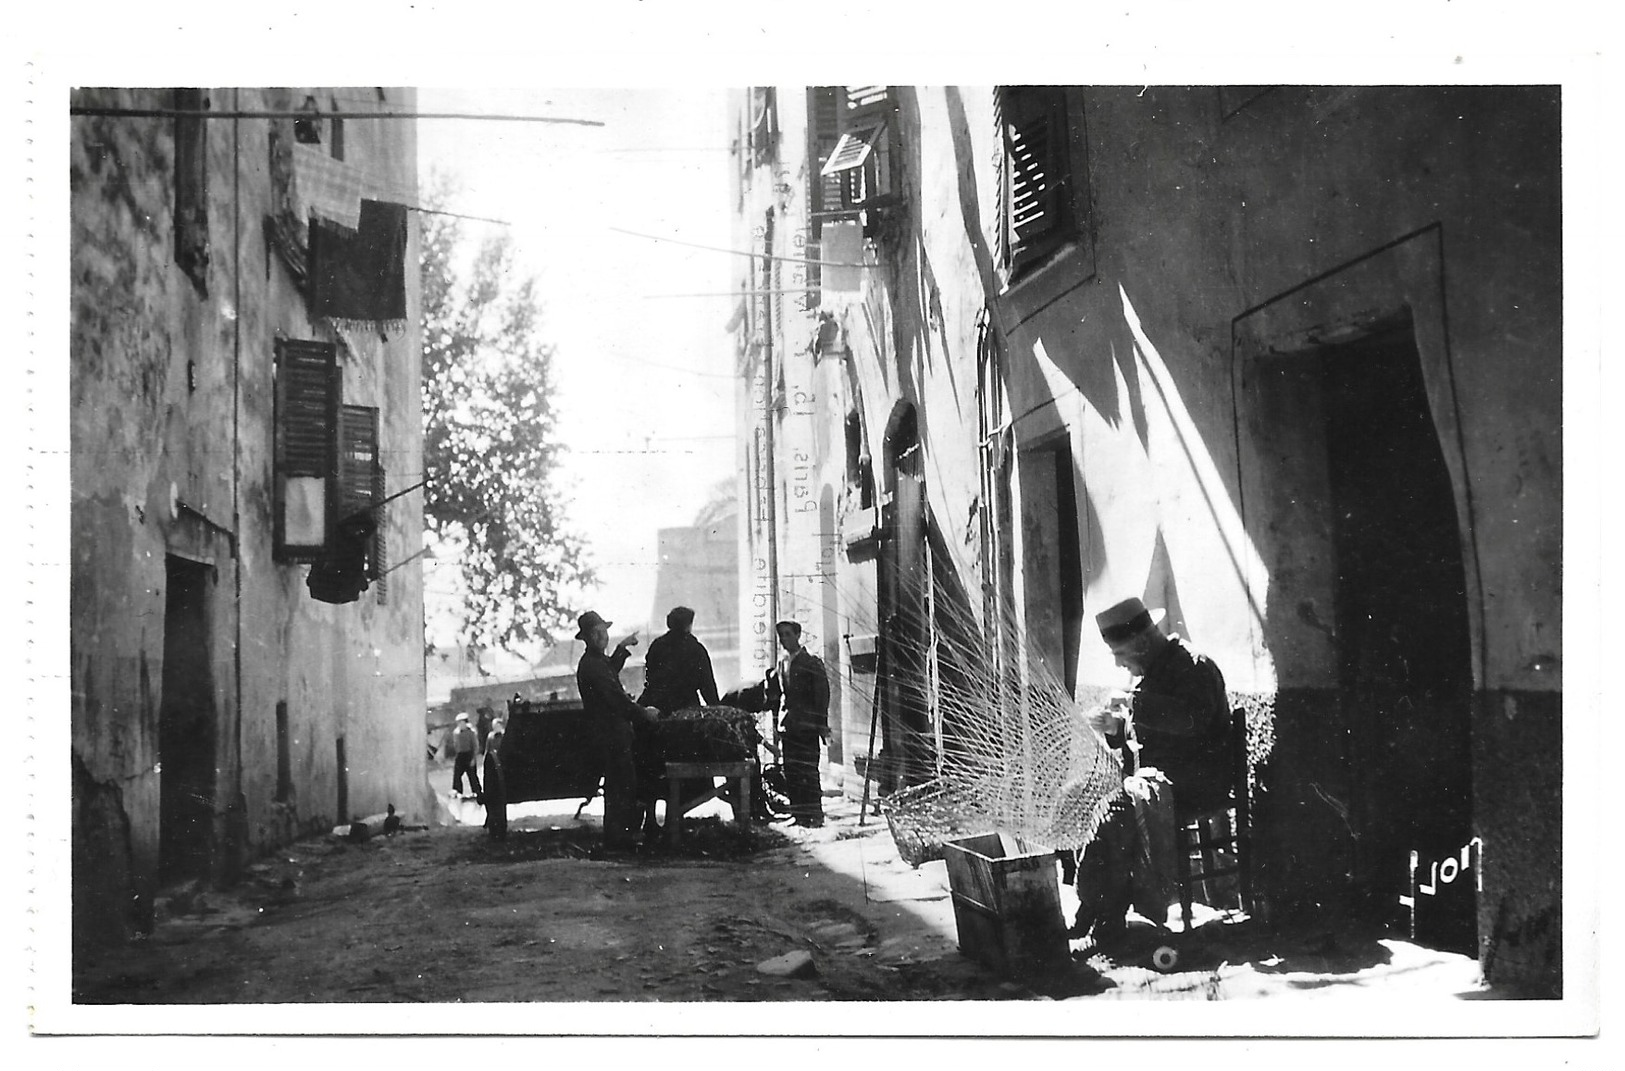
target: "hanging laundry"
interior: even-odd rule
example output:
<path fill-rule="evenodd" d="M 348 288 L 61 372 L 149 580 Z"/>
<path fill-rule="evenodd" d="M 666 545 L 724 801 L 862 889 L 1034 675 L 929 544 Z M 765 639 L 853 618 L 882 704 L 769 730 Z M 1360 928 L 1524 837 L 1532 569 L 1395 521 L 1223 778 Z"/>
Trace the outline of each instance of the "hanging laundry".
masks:
<path fill-rule="evenodd" d="M 375 321 L 403 321 L 406 315 L 405 282 L 407 231 L 407 209 L 402 205 L 378 201 L 362 200 L 358 228 L 352 231 L 327 220 L 313 218 L 310 223 L 309 264 L 311 283 L 311 312 L 338 320 Z"/>
<path fill-rule="evenodd" d="M 339 223 L 353 230 L 359 228 L 360 207 L 363 196 L 363 175 L 360 170 L 331 156 L 323 148 L 295 143 L 292 147 L 292 158 L 300 217 L 313 215 Z"/>

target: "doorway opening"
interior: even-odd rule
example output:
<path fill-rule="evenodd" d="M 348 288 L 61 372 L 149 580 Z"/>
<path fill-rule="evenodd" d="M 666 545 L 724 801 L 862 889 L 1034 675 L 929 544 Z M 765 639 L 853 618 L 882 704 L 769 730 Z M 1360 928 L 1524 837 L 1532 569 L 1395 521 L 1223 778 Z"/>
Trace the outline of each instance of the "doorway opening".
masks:
<path fill-rule="evenodd" d="M 1020 465 L 1027 633 L 1034 655 L 1072 695 L 1076 695 L 1078 659 L 1083 627 L 1083 562 L 1081 549 L 1076 470 L 1069 439 L 1064 435 L 1054 442 L 1021 451 Z"/>
<path fill-rule="evenodd" d="M 168 554 L 165 565 L 166 579 L 162 691 L 159 714 L 160 791 L 159 846 L 160 881 L 167 883 L 208 876 L 213 855 L 216 784 L 216 726 L 215 693 L 211 660 L 209 600 L 213 566 Z"/>
<path fill-rule="evenodd" d="M 1408 320 L 1399 326 L 1317 352 L 1323 402 L 1334 575 L 1333 599 L 1338 685 L 1344 713 L 1354 829 L 1353 889 L 1364 910 L 1394 921 L 1400 917 L 1399 898 L 1410 893 L 1410 851 L 1441 859 L 1471 838 L 1471 643 L 1464 565 L 1452 484 L 1427 399 L 1413 327 Z M 1477 921 L 1470 917 L 1456 922 L 1473 932 Z"/>
<path fill-rule="evenodd" d="M 879 683 L 884 703 L 882 762 L 886 792 L 922 783 L 932 776 L 935 766 L 932 726 L 926 688 L 926 660 L 930 623 L 927 610 L 926 504 L 921 443 L 915 409 L 909 404 L 900 411 L 886 440 L 886 458 L 893 490 L 887 518 L 887 536 L 878 559 L 878 607 L 883 649 Z"/>

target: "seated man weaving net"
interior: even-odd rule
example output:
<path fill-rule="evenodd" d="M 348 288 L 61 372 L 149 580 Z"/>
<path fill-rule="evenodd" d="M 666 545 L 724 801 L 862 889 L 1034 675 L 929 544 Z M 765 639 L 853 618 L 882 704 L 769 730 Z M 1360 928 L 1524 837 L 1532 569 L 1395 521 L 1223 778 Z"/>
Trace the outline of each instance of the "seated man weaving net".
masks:
<path fill-rule="evenodd" d="M 1174 797 L 1188 804 L 1222 797 L 1227 788 L 1226 737 L 1230 717 L 1224 679 L 1215 663 L 1159 629 L 1162 611 L 1150 612 L 1139 598 L 1130 598 L 1097 615 L 1097 624 L 1117 663 L 1137 678 L 1132 690 L 1090 713 L 1085 720 L 1123 757 L 1124 791 L 1115 800 L 1078 864 L 1077 884 L 1080 906 L 1072 936 L 1092 934 L 1098 943 L 1122 933 L 1130 904 L 1161 926 L 1173 896 L 1175 859 Z"/>

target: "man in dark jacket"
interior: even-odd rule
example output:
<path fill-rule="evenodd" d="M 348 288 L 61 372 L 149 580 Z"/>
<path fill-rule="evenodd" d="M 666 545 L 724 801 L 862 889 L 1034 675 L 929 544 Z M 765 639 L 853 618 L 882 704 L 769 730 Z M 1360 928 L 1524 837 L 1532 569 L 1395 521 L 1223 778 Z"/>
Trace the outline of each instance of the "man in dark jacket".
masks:
<path fill-rule="evenodd" d="M 768 698 L 773 709 L 782 709 L 780 742 L 791 810 L 796 826 L 817 827 L 823 824 L 822 795 L 819 771 L 820 741 L 828 738 L 829 683 L 823 662 L 801 645 L 801 626 L 793 621 L 780 621 L 775 627 L 778 640 L 786 655 L 768 686 Z"/>
<path fill-rule="evenodd" d="M 711 706 L 718 705 L 719 697 L 708 652 L 702 642 L 691 634 L 695 612 L 689 608 L 678 605 L 667 614 L 668 632 L 652 641 L 645 657 L 645 688 L 637 700 L 640 705 L 655 707 L 664 714 L 697 706 L 700 700 Z"/>
<path fill-rule="evenodd" d="M 1171 787 L 1173 803 L 1188 809 L 1221 805 L 1229 786 L 1228 746 L 1229 712 L 1225 681 L 1216 663 L 1160 629 L 1161 611 L 1149 611 L 1140 599 L 1130 597 L 1097 615 L 1097 625 L 1117 664 L 1136 677 L 1133 690 L 1085 716 L 1089 725 L 1123 756 L 1125 774 L 1134 775 L 1140 767 L 1153 767 L 1166 776 L 1168 784 L 1133 782 L 1134 791 L 1118 796 L 1078 864 L 1077 885 L 1080 905 L 1074 936 L 1090 931 L 1098 942 L 1122 934 L 1127 911 L 1138 890 L 1166 890 L 1171 882 L 1176 831 L 1166 827 L 1173 815 L 1173 806 L 1156 806 L 1161 794 Z M 1149 903 L 1142 909 L 1154 916 L 1166 903 Z"/>
<path fill-rule="evenodd" d="M 1182 806 L 1193 806 L 1222 798 L 1230 779 L 1226 743 L 1229 721 L 1228 699 L 1223 675 L 1213 660 L 1191 650 L 1178 636 L 1165 635 L 1157 623 L 1161 613 L 1148 610 L 1140 599 L 1130 598 L 1097 615 L 1097 624 L 1117 663 L 1137 678 L 1130 696 L 1116 705 L 1130 714 L 1126 724 L 1114 716 L 1111 706 L 1093 713 L 1088 720 L 1115 748 L 1126 745 L 1124 729 L 1141 745 L 1137 764 L 1155 767 L 1167 775 Z"/>
<path fill-rule="evenodd" d="M 600 724 L 605 742 L 604 805 L 604 845 L 608 848 L 633 848 L 639 817 L 634 750 L 634 725 L 657 718 L 657 710 L 640 706 L 623 690 L 618 675 L 637 639 L 635 632 L 618 642 L 612 654 L 606 654 L 611 623 L 590 610 L 579 617 L 577 638 L 584 641 L 587 649 L 578 663 L 577 680 L 584 710 Z"/>

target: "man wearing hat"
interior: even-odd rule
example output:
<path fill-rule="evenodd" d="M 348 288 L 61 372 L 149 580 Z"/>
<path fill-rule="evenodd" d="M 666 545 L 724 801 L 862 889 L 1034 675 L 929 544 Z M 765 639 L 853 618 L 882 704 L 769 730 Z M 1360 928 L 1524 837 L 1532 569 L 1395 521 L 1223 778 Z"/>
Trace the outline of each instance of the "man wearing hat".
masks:
<path fill-rule="evenodd" d="M 483 805 L 483 791 L 478 777 L 475 759 L 478 743 L 478 735 L 467 712 L 459 712 L 456 716 L 451 738 L 452 749 L 455 754 L 453 789 L 459 796 L 463 795 L 463 778 L 466 773 L 474 794 L 479 802 Z"/>
<path fill-rule="evenodd" d="M 1162 925 L 1174 848 L 1171 802 L 1162 796 L 1171 787 L 1173 799 L 1195 806 L 1222 796 L 1228 786 L 1226 735 L 1229 723 L 1228 698 L 1222 673 L 1211 659 L 1190 650 L 1179 637 L 1161 632 L 1162 610 L 1149 610 L 1139 598 L 1129 598 L 1096 615 L 1097 625 L 1116 662 L 1136 678 L 1132 691 L 1087 715 L 1088 723 L 1122 754 L 1128 781 L 1078 865 L 1079 914 L 1072 932 L 1076 936 L 1092 931 L 1097 941 L 1122 933 L 1129 903 L 1147 901 L 1143 909 Z M 1156 768 L 1171 785 L 1149 775 L 1134 777 L 1144 767 Z"/>
<path fill-rule="evenodd" d="M 587 649 L 578 663 L 577 680 L 584 710 L 601 724 L 605 742 L 604 805 L 604 844 L 606 848 L 633 848 L 639 819 L 634 751 L 634 724 L 658 718 L 658 710 L 639 706 L 620 684 L 619 674 L 629 655 L 629 647 L 638 643 L 636 632 L 619 641 L 612 654 L 606 654 L 611 623 L 592 610 L 579 616 L 577 638 L 584 641 Z"/>
<path fill-rule="evenodd" d="M 1223 674 L 1212 660 L 1189 649 L 1179 637 L 1164 634 L 1160 627 L 1163 610 L 1148 610 L 1140 598 L 1128 598 L 1096 616 L 1098 626 L 1117 663 L 1137 679 L 1125 705 L 1130 715 L 1126 726 L 1111 706 L 1090 716 L 1091 724 L 1115 747 L 1123 748 L 1130 738 L 1140 745 L 1137 765 L 1155 766 L 1171 780 L 1177 797 L 1192 804 L 1222 795 L 1230 779 L 1224 744 L 1229 722 L 1228 700 Z"/>

